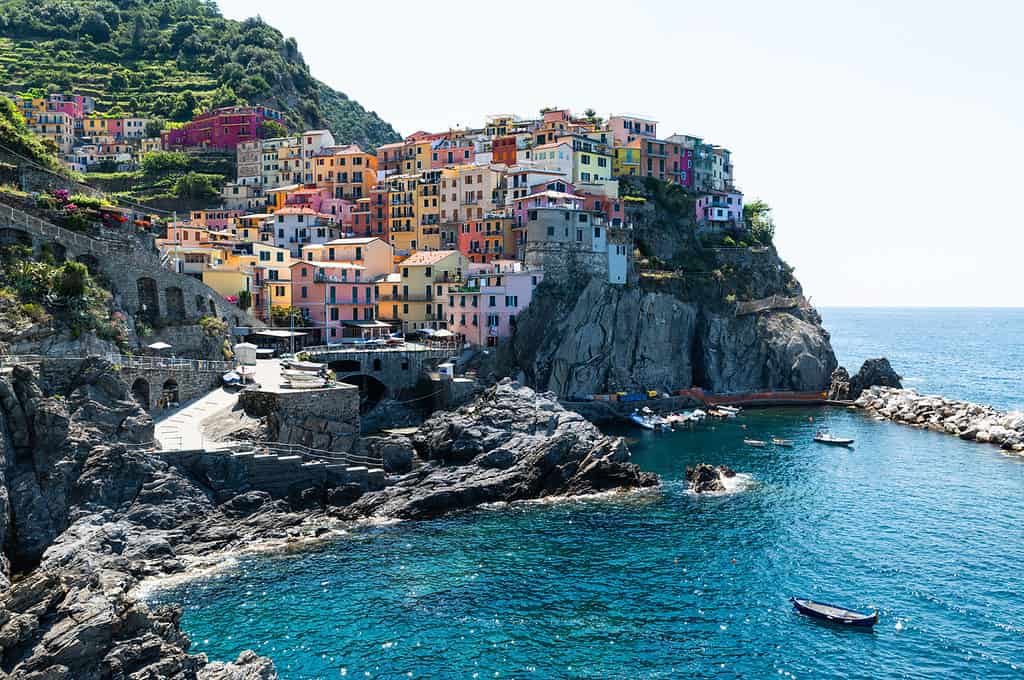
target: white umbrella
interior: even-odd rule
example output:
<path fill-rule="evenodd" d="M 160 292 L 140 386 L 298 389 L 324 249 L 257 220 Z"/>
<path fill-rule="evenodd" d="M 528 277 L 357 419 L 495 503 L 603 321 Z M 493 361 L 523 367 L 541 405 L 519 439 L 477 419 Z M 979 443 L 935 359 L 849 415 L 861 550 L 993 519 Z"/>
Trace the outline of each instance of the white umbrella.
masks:
<path fill-rule="evenodd" d="M 161 350 L 168 349 L 173 346 L 169 344 L 161 341 L 159 341 L 148 345 L 147 348 L 155 350 Z"/>

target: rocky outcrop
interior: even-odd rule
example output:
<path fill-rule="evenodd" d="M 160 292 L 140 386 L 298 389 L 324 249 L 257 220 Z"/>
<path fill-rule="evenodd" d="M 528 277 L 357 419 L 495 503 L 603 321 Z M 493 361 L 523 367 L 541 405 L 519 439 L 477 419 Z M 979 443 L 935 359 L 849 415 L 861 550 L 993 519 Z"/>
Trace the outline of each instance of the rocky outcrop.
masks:
<path fill-rule="evenodd" d="M 688 483 L 690 490 L 696 493 L 718 492 L 727 490 L 722 479 L 735 477 L 736 473 L 730 468 L 724 465 L 714 466 L 704 463 L 699 463 L 694 466 L 687 466 L 685 472 L 685 478 Z"/>
<path fill-rule="evenodd" d="M 1024 453 L 1024 412 L 1003 412 L 991 407 L 930 395 L 922 395 L 914 390 L 880 386 L 873 386 L 865 390 L 854 403 L 856 407 L 864 409 L 881 418 L 949 434 L 967 440 L 993 444 L 1013 453 Z"/>
<path fill-rule="evenodd" d="M 440 412 L 428 420 L 413 437 L 414 446 L 427 464 L 381 492 L 366 494 L 345 511 L 347 515 L 396 517 L 410 519 L 426 518 L 486 503 L 505 502 L 561 495 L 580 495 L 616 489 L 638 488 L 657 484 L 657 478 L 629 463 L 630 452 L 622 439 L 605 436 L 579 414 L 562 408 L 552 394 L 540 394 L 507 379 L 483 393 L 475 402 L 454 412 Z"/>
<path fill-rule="evenodd" d="M 892 367 L 888 359 L 884 358 L 867 359 L 856 375 L 851 377 L 845 367 L 839 367 L 832 373 L 828 395 L 829 399 L 839 401 L 852 401 L 858 399 L 866 388 L 877 386 L 902 388 L 901 378 Z"/>
<path fill-rule="evenodd" d="M 546 290 L 520 318 L 519 331 L 507 352 L 530 384 L 570 399 L 597 393 L 654 389 L 664 393 L 697 385 L 715 393 L 772 390 L 816 391 L 825 389 L 836 363 L 828 335 L 814 312 L 797 309 L 737 316 L 730 307 L 703 301 L 703 295 L 666 287 L 666 292 L 638 286 L 615 286 L 594 278 L 580 292 Z"/>
<path fill-rule="evenodd" d="M 539 395 L 508 380 L 494 387 L 473 404 L 450 414 L 437 414 L 411 438 L 372 437 L 363 445 L 383 456 L 392 473 L 405 475 L 385 491 L 366 493 L 359 484 L 309 488 L 277 500 L 263 489 L 230 490 L 216 475 L 200 478 L 137 444 L 152 439 L 152 422 L 129 397 L 127 388 L 105 363 L 89 362 L 72 378 L 67 395 L 43 396 L 28 370 L 17 369 L 10 379 L 0 379 L 0 482 L 0 502 L 10 509 L 0 515 L 5 559 L 0 586 L 0 677 L 47 679 L 153 678 L 276 679 L 272 661 L 244 652 L 234 663 L 208 663 L 204 655 L 189 654 L 189 639 L 179 628 L 180 608 L 147 606 L 133 595 L 145 578 L 183 572 L 228 552 L 257 544 L 285 546 L 323 536 L 347 521 L 368 516 L 424 518 L 489 502 L 647 486 L 658 481 L 629 462 L 629 451 L 621 439 L 605 437 L 579 415 L 561 408 L 550 395 Z M 10 587 L 10 563 L 23 575 Z M 427 461 L 411 471 L 414 455 Z"/>

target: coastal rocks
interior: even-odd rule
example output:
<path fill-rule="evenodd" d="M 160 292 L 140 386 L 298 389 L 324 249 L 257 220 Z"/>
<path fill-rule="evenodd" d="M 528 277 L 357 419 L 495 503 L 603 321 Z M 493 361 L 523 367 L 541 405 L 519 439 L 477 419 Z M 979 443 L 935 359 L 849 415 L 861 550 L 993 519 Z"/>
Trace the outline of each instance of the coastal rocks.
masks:
<path fill-rule="evenodd" d="M 562 408 L 551 394 L 539 394 L 507 378 L 486 391 L 471 404 L 453 412 L 436 413 L 413 435 L 413 444 L 427 464 L 386 489 L 366 494 L 343 512 L 347 516 L 373 516 L 411 519 L 432 517 L 485 503 L 513 501 L 559 495 L 578 495 L 616 489 L 636 488 L 657 485 L 657 478 L 629 462 L 629 451 L 622 439 L 606 437 L 580 415 Z"/>
<path fill-rule="evenodd" d="M 1024 414 L 1017 412 L 1003 412 L 990 407 L 936 396 L 922 395 L 913 390 L 893 387 L 874 386 L 865 390 L 853 404 L 882 418 L 956 436 L 962 439 L 997 445 L 1005 450 L 1024 454 Z"/>
<path fill-rule="evenodd" d="M 714 466 L 704 463 L 700 463 L 694 466 L 687 466 L 685 472 L 685 478 L 689 485 L 689 489 L 695 493 L 718 492 L 727 490 L 722 479 L 735 477 L 736 473 L 730 468 L 724 465 Z"/>
<path fill-rule="evenodd" d="M 201 670 L 198 677 L 202 680 L 276 680 L 278 676 L 273 664 L 268 658 L 259 656 L 249 650 L 243 651 L 234 663 L 225 663 L 217 662 L 209 664 Z"/>
<path fill-rule="evenodd" d="M 845 367 L 839 367 L 832 373 L 828 396 L 829 400 L 844 401 L 852 401 L 858 399 L 866 388 L 877 386 L 902 388 L 901 378 L 892 367 L 888 359 L 884 358 L 867 359 L 857 374 L 851 377 Z"/>

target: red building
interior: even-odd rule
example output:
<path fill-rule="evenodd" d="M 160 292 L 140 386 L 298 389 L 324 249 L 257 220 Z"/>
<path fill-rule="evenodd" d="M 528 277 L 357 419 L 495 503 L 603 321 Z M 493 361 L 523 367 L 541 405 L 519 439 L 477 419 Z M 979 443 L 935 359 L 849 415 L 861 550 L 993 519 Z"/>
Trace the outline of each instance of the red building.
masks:
<path fill-rule="evenodd" d="M 517 145 L 517 141 L 515 136 L 496 137 L 492 143 L 492 162 L 511 166 L 515 164 L 517 157 L 516 153 Z"/>
<path fill-rule="evenodd" d="M 183 148 L 198 147 L 215 149 L 234 150 L 238 143 L 262 138 L 262 127 L 265 120 L 281 121 L 282 114 L 266 107 L 258 106 L 237 106 L 217 109 L 197 116 L 191 121 L 180 128 L 162 133 L 164 148 Z"/>

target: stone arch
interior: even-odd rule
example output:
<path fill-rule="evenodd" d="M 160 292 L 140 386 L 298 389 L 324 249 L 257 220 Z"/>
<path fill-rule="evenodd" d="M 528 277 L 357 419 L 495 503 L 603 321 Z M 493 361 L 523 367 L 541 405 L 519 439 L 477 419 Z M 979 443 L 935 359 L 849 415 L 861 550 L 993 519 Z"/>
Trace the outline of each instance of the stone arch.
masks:
<path fill-rule="evenodd" d="M 75 258 L 78 262 L 86 266 L 90 273 L 94 275 L 99 272 L 99 262 L 97 258 L 90 253 L 84 253 Z"/>
<path fill-rule="evenodd" d="M 27 232 L 20 229 L 10 228 L 0 228 L 0 246 L 20 245 L 30 248 L 34 247 L 31 235 Z"/>
<path fill-rule="evenodd" d="M 160 316 L 159 291 L 155 279 L 148 277 L 142 277 L 137 280 L 137 287 L 140 315 L 144 318 L 152 321 L 156 319 Z"/>
<path fill-rule="evenodd" d="M 337 375 L 342 375 L 352 373 L 358 373 L 362 371 L 362 366 L 360 361 L 356 360 L 337 360 L 329 363 L 329 368 L 334 371 Z"/>
<path fill-rule="evenodd" d="M 150 396 L 150 386 L 147 380 L 139 376 L 132 384 L 131 391 L 134 398 L 142 405 L 144 409 L 148 411 L 151 407 Z"/>
<path fill-rule="evenodd" d="M 388 393 L 387 386 L 381 381 L 375 377 L 363 374 L 354 374 L 341 379 L 341 382 L 359 387 L 360 399 L 360 413 L 366 413 L 371 410 L 382 400 L 386 398 Z"/>
<path fill-rule="evenodd" d="M 63 244 L 53 241 L 42 243 L 40 248 L 41 254 L 49 253 L 55 262 L 59 264 L 67 260 L 67 249 Z"/>
<path fill-rule="evenodd" d="M 165 289 L 166 309 L 166 314 L 169 320 L 180 321 L 185 320 L 187 315 L 185 307 L 184 296 L 183 292 L 180 287 L 172 286 Z"/>
<path fill-rule="evenodd" d="M 179 386 L 177 381 L 173 378 L 169 378 L 163 383 L 162 390 L 162 402 L 165 408 L 173 404 L 179 403 L 180 399 Z"/>

